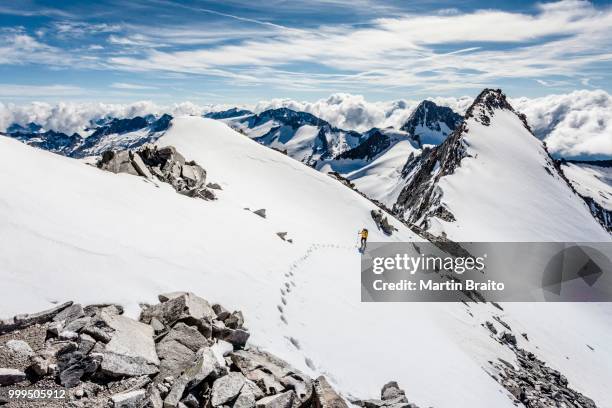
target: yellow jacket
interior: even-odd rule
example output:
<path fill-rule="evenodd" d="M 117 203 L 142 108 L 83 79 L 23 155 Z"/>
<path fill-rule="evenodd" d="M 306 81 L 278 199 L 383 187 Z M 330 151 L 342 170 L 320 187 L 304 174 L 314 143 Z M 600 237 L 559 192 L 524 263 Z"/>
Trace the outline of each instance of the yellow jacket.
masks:
<path fill-rule="evenodd" d="M 368 235 L 368 231 L 364 229 L 362 230 L 361 230 L 359 234 L 360 234 L 361 238 L 367 239 Z"/>

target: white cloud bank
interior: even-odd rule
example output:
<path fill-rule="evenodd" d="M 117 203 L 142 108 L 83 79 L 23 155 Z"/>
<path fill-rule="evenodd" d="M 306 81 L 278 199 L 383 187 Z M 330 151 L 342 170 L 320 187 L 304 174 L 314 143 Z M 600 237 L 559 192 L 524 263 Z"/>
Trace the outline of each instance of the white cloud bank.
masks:
<path fill-rule="evenodd" d="M 301 102 L 289 99 L 277 99 L 259 102 L 254 108 L 255 113 L 270 109 L 284 107 L 313 114 L 327 121 L 334 126 L 345 129 L 353 129 L 359 131 L 365 131 L 374 127 L 393 127 L 398 128 L 403 125 L 420 101 L 416 100 L 401 100 L 381 102 L 367 102 L 363 96 L 344 93 L 338 93 L 314 102 Z M 438 104 L 450 107 L 462 115 L 474 99 L 468 96 L 457 98 L 429 98 Z"/>
<path fill-rule="evenodd" d="M 603 90 L 581 90 L 570 93 L 531 99 L 519 98 L 511 100 L 516 109 L 526 114 L 529 122 L 538 137 L 545 139 L 551 153 L 568 158 L 597 158 L 612 157 L 612 96 Z M 198 105 L 188 102 L 165 106 L 143 101 L 130 104 L 76 103 L 63 103 L 53 104 L 38 102 L 22 105 L 0 103 L 0 131 L 4 130 L 13 123 L 25 124 L 35 122 L 48 129 L 69 133 L 82 131 L 91 121 L 108 116 L 122 118 L 140 115 L 169 113 L 174 116 L 183 114 L 200 115 L 212 111 L 225 109 L 230 106 L 216 105 Z M 364 131 L 374 127 L 400 127 L 406 120 L 420 101 L 414 100 L 402 100 L 382 102 L 369 102 L 363 96 L 341 93 L 313 102 L 298 101 L 287 99 L 278 99 L 260 102 L 254 106 L 245 106 L 257 112 L 268 109 L 283 107 L 311 113 L 340 128 Z M 437 104 L 450 107 L 462 115 L 474 98 L 465 96 L 458 98 L 430 98 Z"/>
<path fill-rule="evenodd" d="M 545 139 L 550 151 L 560 156 L 569 158 L 573 157 L 582 158 L 591 157 L 598 158 L 612 158 L 612 96 L 606 92 L 601 90 L 588 91 L 584 89 L 567 94 L 561 95 L 554 95 L 533 99 L 523 98 L 513 101 L 514 107 L 525 113 L 536 135 Z"/>
<path fill-rule="evenodd" d="M 597 7 L 588 1 L 566 0 L 557 2 L 538 3 L 533 13 L 510 12 L 491 9 L 477 10 L 469 13 L 401 14 L 392 18 L 377 18 L 360 25 L 325 25 L 313 28 L 296 30 L 285 27 L 274 27 L 275 36 L 256 36 L 231 43 L 190 49 L 168 49 L 152 46 L 137 55 L 114 54 L 105 62 L 114 69 L 132 71 L 164 71 L 225 77 L 234 84 L 251 85 L 271 84 L 287 89 L 317 89 L 330 88 L 342 90 L 367 86 L 379 89 L 413 88 L 433 92 L 477 88 L 511 78 L 538 80 L 543 87 L 550 82 L 542 79 L 558 76 L 577 84 L 597 72 L 605 74 L 612 50 L 609 39 L 612 22 L 612 6 Z M 310 64 L 320 68 L 315 72 L 299 68 Z M 163 37 L 162 43 L 174 40 Z"/>
<path fill-rule="evenodd" d="M 212 110 L 219 109 L 217 105 L 199 105 L 189 102 L 184 102 L 168 106 L 162 106 L 146 100 L 129 104 L 82 103 L 72 102 L 62 102 L 55 104 L 40 102 L 34 102 L 22 105 L 0 103 L 0 131 L 5 131 L 7 127 L 14 123 L 22 125 L 32 122 L 39 124 L 46 130 L 53 130 L 70 134 L 83 131 L 92 121 L 105 117 L 128 118 L 150 114 L 158 115 L 168 113 L 174 116 L 181 115 L 201 115 Z"/>

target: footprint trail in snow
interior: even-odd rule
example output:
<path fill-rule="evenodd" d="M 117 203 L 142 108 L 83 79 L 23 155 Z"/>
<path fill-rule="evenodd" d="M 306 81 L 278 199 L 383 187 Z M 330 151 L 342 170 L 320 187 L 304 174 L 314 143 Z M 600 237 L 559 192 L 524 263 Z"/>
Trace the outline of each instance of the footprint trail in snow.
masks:
<path fill-rule="evenodd" d="M 329 244 L 312 244 L 307 250 L 304 255 L 292 263 L 288 270 L 284 275 L 286 279 L 283 283 L 280 289 L 281 297 L 281 304 L 276 305 L 278 310 L 279 310 L 281 322 L 288 326 L 290 325 L 286 315 L 286 309 L 292 288 L 297 288 L 295 277 L 302 264 L 309 259 L 312 254 L 317 250 L 330 248 L 337 249 L 346 249 L 353 250 L 354 247 Z M 294 337 L 289 335 L 287 339 L 297 350 L 301 350 L 300 341 Z M 304 356 L 307 366 L 313 370 L 315 370 L 315 365 L 309 357 Z"/>

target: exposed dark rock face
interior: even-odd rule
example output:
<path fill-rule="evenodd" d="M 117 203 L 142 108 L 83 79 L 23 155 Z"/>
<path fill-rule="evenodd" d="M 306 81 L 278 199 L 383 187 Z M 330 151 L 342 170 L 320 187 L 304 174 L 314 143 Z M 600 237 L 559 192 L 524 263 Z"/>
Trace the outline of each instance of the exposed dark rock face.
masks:
<path fill-rule="evenodd" d="M 584 165 L 595 166 L 605 168 L 612 168 L 612 160 L 583 161 L 573 160 L 566 160 L 562 159 L 555 161 L 555 165 L 558 171 L 578 196 L 579 196 L 584 200 L 593 216 L 608 232 L 612 233 L 612 211 L 605 208 L 599 203 L 591 197 L 580 194 L 575 189 L 571 181 L 566 178 L 564 171 L 564 167 L 569 163 L 577 165 Z M 600 195 L 604 196 L 604 193 L 600 191 Z"/>
<path fill-rule="evenodd" d="M 423 100 L 417 107 L 400 129 L 407 132 L 411 135 L 418 141 L 419 145 L 426 144 L 438 144 L 462 123 L 463 117 L 455 112 L 450 107 L 439 106 L 433 102 L 428 100 Z M 426 128 L 438 135 L 435 140 L 423 136 L 421 129 Z M 442 124 L 446 125 L 448 130 L 443 128 Z"/>
<path fill-rule="evenodd" d="M 10 134 L 34 134 L 40 132 L 43 127 L 33 122 L 31 122 L 23 126 L 16 123 L 11 124 L 7 129 L 6 132 Z"/>
<path fill-rule="evenodd" d="M 130 132 L 141 129 L 149 125 L 148 121 L 144 118 L 139 116 L 135 116 L 137 117 L 126 119 L 114 119 L 108 124 L 104 126 L 98 128 L 90 137 L 94 140 L 98 140 L 102 136 L 110 134 L 121 134 Z"/>
<path fill-rule="evenodd" d="M 608 232 L 612 233 L 612 211 L 606 209 L 599 204 L 590 197 L 586 197 L 578 194 L 586 203 L 589 208 L 591 213 Z"/>
<path fill-rule="evenodd" d="M 255 141 L 264 145 L 269 146 L 275 143 L 286 144 L 300 127 L 308 125 L 318 128 L 318 132 L 310 147 L 311 151 L 307 157 L 301 157 L 297 158 L 306 164 L 315 166 L 318 160 L 325 159 L 330 159 L 334 156 L 357 145 L 365 140 L 367 136 L 355 131 L 349 131 L 336 128 L 326 121 L 306 112 L 300 112 L 287 108 L 280 108 L 268 110 L 242 118 L 235 122 L 241 124 L 242 128 L 238 126 L 239 131 L 245 131 L 244 127 L 252 129 L 269 122 L 274 124 L 265 134 L 254 137 Z M 349 139 L 352 143 L 346 143 Z M 281 152 L 284 150 L 275 148 Z"/>
<path fill-rule="evenodd" d="M 589 398 L 569 387 L 567 379 L 559 372 L 549 367 L 532 353 L 516 347 L 515 344 L 509 343 L 510 347 L 515 353 L 518 364 L 518 368 L 512 364 L 502 360 L 498 362 L 490 362 L 496 372 L 492 377 L 497 381 L 508 391 L 516 403 L 520 403 L 529 408 L 552 408 L 561 407 L 584 408 L 596 408 L 596 404 Z"/>
<path fill-rule="evenodd" d="M 517 366 L 510 362 L 500 358 L 495 361 L 489 361 L 494 371 L 488 373 L 509 392 L 509 397 L 517 404 L 521 403 L 528 408 L 556 408 L 560 407 L 573 408 L 596 408 L 596 404 L 589 398 L 571 388 L 566 378 L 560 372 L 549 367 L 534 354 L 521 348 L 517 340 L 517 336 L 512 331 L 511 327 L 498 316 L 492 316 L 505 330 L 498 334 L 498 330 L 492 322 L 486 321 L 481 325 L 489 331 L 491 339 L 503 345 L 513 352 L 516 358 Z M 519 333 L 525 341 L 530 341 L 527 333 Z"/>
<path fill-rule="evenodd" d="M 307 112 L 300 112 L 287 108 L 280 108 L 276 109 L 270 109 L 245 119 L 251 129 L 252 128 L 273 120 L 296 129 L 302 126 L 307 125 L 322 127 L 332 127 L 329 123 Z"/>
<path fill-rule="evenodd" d="M 398 230 L 394 226 L 390 224 L 387 216 L 385 216 L 381 210 L 371 210 L 371 215 L 377 226 L 381 230 L 387 235 L 391 236 L 393 232 Z"/>
<path fill-rule="evenodd" d="M 75 133 L 71 135 L 50 130 L 45 132 L 39 133 L 38 131 L 32 132 L 27 132 L 25 128 L 12 133 L 7 129 L 7 135 L 29 145 L 63 155 L 69 156 L 82 144 L 83 140 L 79 134 Z"/>
<path fill-rule="evenodd" d="M 247 115 L 251 115 L 254 113 L 248 110 L 236 108 L 235 107 L 228 110 L 221 111 L 215 112 L 210 112 L 204 115 L 204 117 L 214 119 L 228 119 Z"/>
<path fill-rule="evenodd" d="M 7 135 L 32 146 L 70 157 L 80 158 L 101 153 L 98 149 L 102 146 L 109 145 L 116 149 L 134 149 L 148 143 L 154 142 L 170 125 L 173 116 L 165 114 L 156 120 L 153 115 L 123 119 L 111 118 L 97 121 L 89 131 L 95 129 L 90 136 L 83 137 L 77 133 L 71 135 L 51 130 L 42 132 L 42 127 L 34 123 L 23 126 L 16 124 L 9 126 L 6 131 Z M 126 134 L 135 131 L 143 131 L 143 135 L 139 137 L 114 140 L 108 140 L 109 136 Z"/>
<path fill-rule="evenodd" d="M 438 187 L 439 178 L 452 174 L 467 154 L 466 146 L 463 136 L 470 132 L 464 120 L 442 144 L 431 149 L 424 149 L 422 155 L 416 158 L 409 158 L 401 174 L 406 180 L 406 184 L 393 207 L 393 212 L 411 223 L 416 224 L 426 230 L 429 226 L 429 219 L 434 216 L 452 223 L 456 219 L 453 213 L 441 204 L 441 191 Z M 517 112 L 508 102 L 501 90 L 485 89 L 478 96 L 466 112 L 465 119 L 473 118 L 482 125 L 489 126 L 492 117 L 497 109 L 508 110 L 517 115 L 527 130 L 531 132 L 524 115 Z M 549 173 L 554 177 L 561 177 L 555 168 L 552 158 L 548 155 L 548 165 Z"/>
<path fill-rule="evenodd" d="M 161 132 L 166 130 L 169 128 L 171 120 L 173 119 L 171 115 L 165 114 L 162 115 L 162 116 L 150 125 L 150 131 L 153 132 Z"/>
<path fill-rule="evenodd" d="M 10 358 L 0 363 L 0 387 L 11 386 L 66 389 L 66 399 L 52 406 L 67 407 L 194 408 L 198 407 L 267 408 L 346 408 L 346 404 L 322 376 L 315 381 L 276 356 L 246 344 L 249 335 L 241 311 L 230 312 L 221 305 L 210 305 L 206 300 L 188 292 L 174 292 L 159 296 L 160 304 L 144 305 L 139 321 L 123 316 L 123 309 L 115 305 L 90 305 L 85 307 L 71 302 L 50 310 L 30 315 L 22 315 L 6 320 L 12 323 L 3 327 L 12 340 L 11 347 L 16 350 L 28 348 L 30 354 L 24 365 L 17 359 Z M 25 341 L 32 338 L 27 332 L 31 326 L 17 325 L 13 322 L 26 322 L 35 326 L 42 335 L 40 342 L 31 349 Z M 66 340 L 56 333 L 65 333 L 72 323 L 85 319 L 85 323 Z M 227 343 L 227 332 L 243 332 L 243 342 Z M 88 334 L 93 328 L 105 334 L 105 340 L 97 340 Z"/>
<path fill-rule="evenodd" d="M 148 179 L 157 179 L 163 182 L 171 184 L 176 191 L 190 197 L 196 197 L 213 201 L 216 197 L 212 190 L 206 186 L 206 171 L 193 161 L 187 162 L 183 156 L 172 146 L 160 148 L 154 145 L 147 145 L 136 151 L 105 151 L 97 164 L 99 168 L 116 173 L 126 173 L 144 177 Z"/>
<path fill-rule="evenodd" d="M 369 132 L 369 136 L 365 141 L 354 148 L 342 153 L 334 158 L 339 159 L 358 159 L 371 160 L 378 155 L 388 149 L 391 145 L 392 141 L 390 136 L 381 132 L 379 129 L 374 129 Z"/>
<path fill-rule="evenodd" d="M 424 150 L 420 157 L 408 161 L 404 169 L 409 177 L 406 185 L 399 194 L 397 202 L 393 205 L 393 212 L 402 215 L 410 222 L 418 224 L 424 224 L 420 221 L 435 212 L 440 203 L 440 196 L 435 187 L 439 179 L 444 176 L 453 173 L 456 167 L 460 165 L 461 159 L 467 154 L 462 139 L 463 132 L 467 131 L 465 124 L 461 124 L 441 145 L 429 150 Z"/>

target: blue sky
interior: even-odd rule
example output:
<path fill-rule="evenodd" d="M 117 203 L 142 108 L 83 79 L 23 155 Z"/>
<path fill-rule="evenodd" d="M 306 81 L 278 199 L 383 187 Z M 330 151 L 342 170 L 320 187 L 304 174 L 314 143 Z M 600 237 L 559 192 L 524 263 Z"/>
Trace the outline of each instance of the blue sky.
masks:
<path fill-rule="evenodd" d="M 249 103 L 274 98 L 313 100 L 338 92 L 360 94 L 371 100 L 473 95 L 486 86 L 502 87 L 511 96 L 539 96 L 581 89 L 603 89 L 609 92 L 612 73 L 612 8 L 610 2 L 569 0 L 558 2 L 498 1 L 379 1 L 369 0 L 257 1 L 230 0 L 221 2 L 152 0 L 148 1 L 22 1 L 0 2 L 0 101 L 13 102 L 74 100 L 116 102 L 147 100 L 163 103 L 189 100 L 198 103 Z"/>

